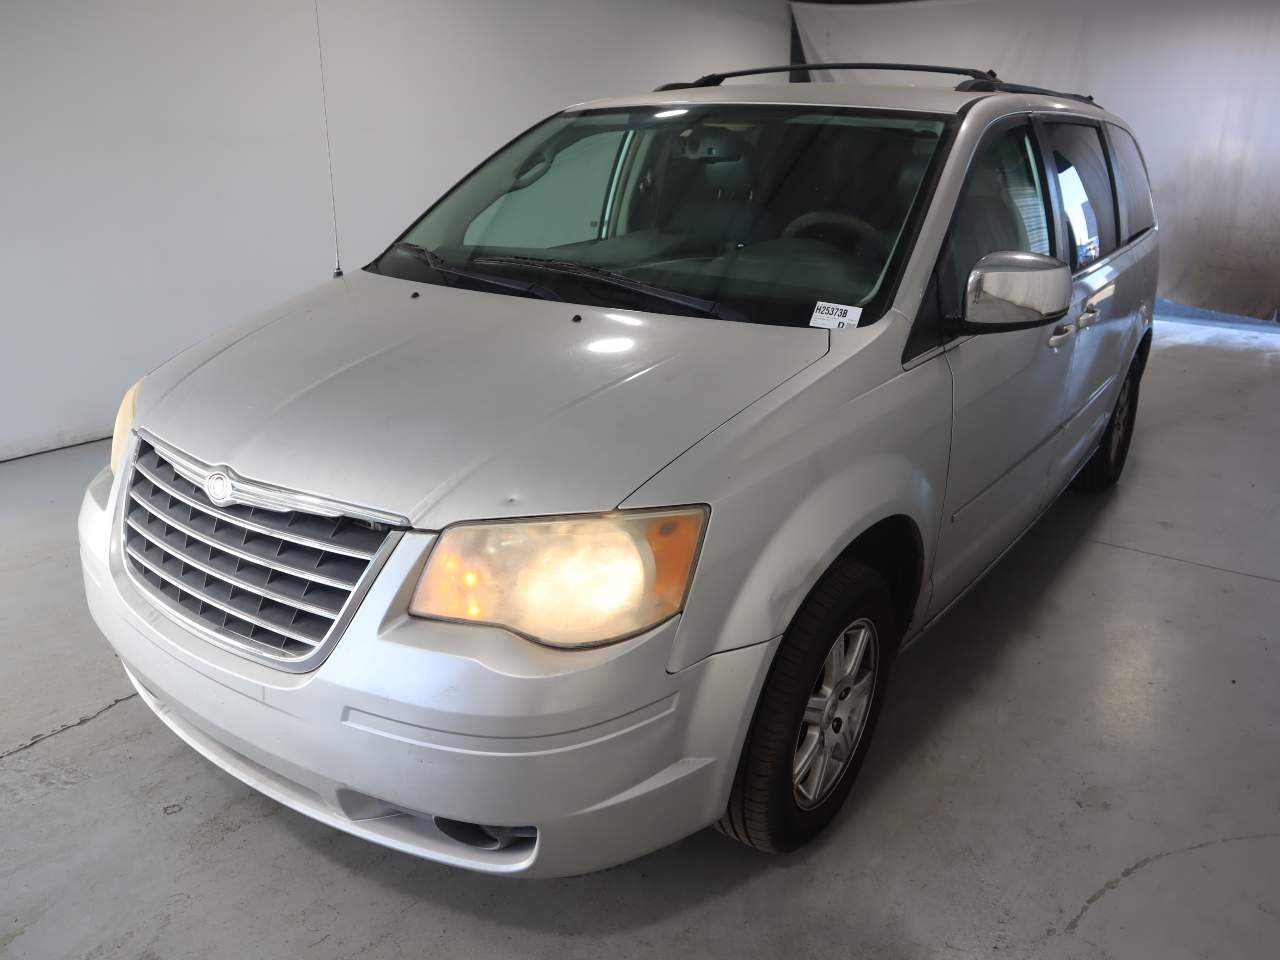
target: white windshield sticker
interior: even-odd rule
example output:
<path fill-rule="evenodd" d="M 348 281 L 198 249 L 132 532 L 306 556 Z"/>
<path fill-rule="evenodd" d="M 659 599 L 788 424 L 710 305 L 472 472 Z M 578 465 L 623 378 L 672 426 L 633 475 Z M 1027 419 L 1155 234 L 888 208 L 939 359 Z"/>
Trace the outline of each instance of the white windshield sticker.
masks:
<path fill-rule="evenodd" d="M 862 311 L 860 307 L 819 301 L 815 306 L 809 322 L 809 326 L 831 329 L 838 329 L 857 325 Z"/>

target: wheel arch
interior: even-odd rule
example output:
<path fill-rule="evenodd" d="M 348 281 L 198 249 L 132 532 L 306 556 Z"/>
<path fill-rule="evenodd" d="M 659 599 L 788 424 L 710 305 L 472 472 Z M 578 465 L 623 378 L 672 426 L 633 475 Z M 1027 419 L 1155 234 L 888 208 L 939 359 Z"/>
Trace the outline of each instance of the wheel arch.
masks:
<path fill-rule="evenodd" d="M 874 523 L 855 537 L 827 569 L 842 561 L 854 560 L 879 574 L 888 584 L 899 626 L 904 635 L 911 625 L 923 587 L 924 567 L 924 542 L 918 525 L 910 516 L 897 512 Z"/>
<path fill-rule="evenodd" d="M 711 526 L 669 667 L 674 673 L 712 654 L 773 638 L 783 635 L 804 603 L 837 562 L 851 557 L 883 576 L 889 586 L 904 635 L 923 604 L 935 531 L 927 521 L 940 507 L 940 491 L 904 456 L 872 457 L 849 471 L 833 476 L 772 523 L 762 516 L 749 517 L 740 509 L 725 510 L 719 517 L 713 504 Z M 770 531 L 762 540 L 746 534 L 753 520 Z M 861 509 L 849 510 L 856 501 Z"/>
<path fill-rule="evenodd" d="M 852 560 L 878 573 L 888 583 L 894 606 L 900 619 L 901 638 L 905 635 L 922 593 L 926 560 L 925 541 L 918 522 L 906 513 L 890 512 L 863 526 L 812 580 L 788 619 L 788 630 L 804 605 L 837 567 Z M 730 804 L 733 786 L 742 772 L 748 740 L 760 709 L 764 686 L 777 666 L 778 655 L 786 638 L 785 634 L 764 663 L 749 701 L 749 709 L 732 749 L 726 769 L 735 773 L 725 778 L 723 789 L 724 814 L 716 826 L 723 832 L 746 843 L 746 830 L 742 814 L 736 815 Z"/>

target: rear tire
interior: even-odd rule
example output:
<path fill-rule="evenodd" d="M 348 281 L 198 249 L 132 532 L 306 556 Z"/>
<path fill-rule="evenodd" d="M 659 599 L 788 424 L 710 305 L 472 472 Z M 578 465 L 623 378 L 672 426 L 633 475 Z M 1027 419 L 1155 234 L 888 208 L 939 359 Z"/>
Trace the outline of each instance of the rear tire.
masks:
<path fill-rule="evenodd" d="M 842 807 L 868 750 L 901 634 L 888 585 L 878 573 L 852 560 L 842 560 L 832 567 L 804 602 L 784 636 L 767 679 L 742 754 L 726 812 L 716 826 L 721 832 L 761 851 L 784 852 L 800 846 L 827 826 Z"/>
<path fill-rule="evenodd" d="M 1131 366 L 1119 393 L 1110 419 L 1101 439 L 1097 450 L 1072 482 L 1073 489 L 1088 493 L 1101 492 L 1115 485 L 1124 469 L 1132 439 L 1136 419 L 1139 391 L 1140 370 L 1136 364 Z"/>

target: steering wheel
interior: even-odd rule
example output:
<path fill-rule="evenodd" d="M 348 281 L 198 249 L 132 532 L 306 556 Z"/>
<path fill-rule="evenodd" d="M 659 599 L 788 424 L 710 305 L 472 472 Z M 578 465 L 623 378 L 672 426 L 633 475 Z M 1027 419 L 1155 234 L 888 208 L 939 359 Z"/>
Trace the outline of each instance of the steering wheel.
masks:
<path fill-rule="evenodd" d="M 811 232 L 820 227 L 829 227 L 855 237 L 861 246 L 869 247 L 882 262 L 887 259 L 890 251 L 879 230 L 866 221 L 851 215 L 835 211 L 814 211 L 795 218 L 783 229 L 781 237 L 799 237 Z"/>

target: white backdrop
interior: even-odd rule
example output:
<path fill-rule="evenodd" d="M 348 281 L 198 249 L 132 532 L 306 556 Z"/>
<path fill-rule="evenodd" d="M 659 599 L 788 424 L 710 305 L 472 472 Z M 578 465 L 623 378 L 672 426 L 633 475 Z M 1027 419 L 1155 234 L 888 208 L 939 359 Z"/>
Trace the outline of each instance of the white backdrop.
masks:
<path fill-rule="evenodd" d="M 1136 131 L 1150 169 L 1161 228 L 1161 294 L 1197 307 L 1268 318 L 1280 307 L 1280 57 L 1280 0 L 916 0 L 912 2 L 841 6 L 792 3 L 807 60 L 909 62 L 994 68 L 1003 79 L 1093 94 L 1101 105 L 1125 118 Z M 912 74 L 913 82 L 940 82 Z"/>
<path fill-rule="evenodd" d="M 344 268 L 357 270 L 459 176 L 521 129 L 571 101 L 650 89 L 661 82 L 739 66 L 785 62 L 788 44 L 785 0 L 318 0 L 0 0 L 0 460 L 107 434 L 121 393 L 131 382 L 182 347 L 330 277 L 335 257 L 317 39 L 317 6 L 323 49 L 339 237 Z"/>

